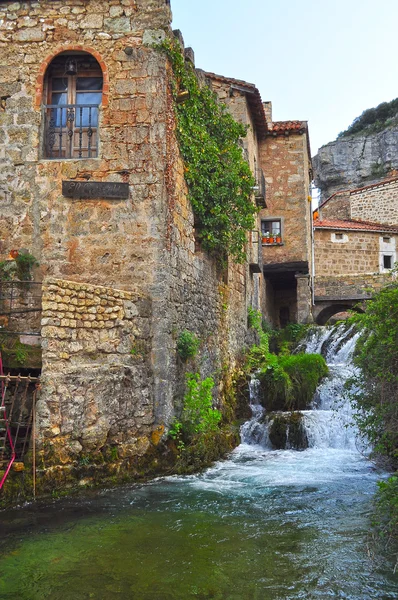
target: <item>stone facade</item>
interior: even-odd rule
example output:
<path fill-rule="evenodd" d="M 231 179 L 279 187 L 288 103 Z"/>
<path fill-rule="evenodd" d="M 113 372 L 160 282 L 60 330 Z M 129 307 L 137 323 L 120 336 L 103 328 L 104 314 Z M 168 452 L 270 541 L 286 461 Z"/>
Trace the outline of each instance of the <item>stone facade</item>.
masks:
<path fill-rule="evenodd" d="M 323 310 L 320 304 L 325 302 L 328 296 L 333 303 L 339 299 L 353 299 L 368 297 L 389 281 L 390 272 L 397 260 L 398 220 L 398 179 L 394 177 L 365 187 L 337 192 L 320 205 L 315 214 L 314 233 L 315 274 L 314 281 L 315 308 L 314 315 Z M 325 315 L 329 315 L 329 308 L 325 306 Z"/>
<path fill-rule="evenodd" d="M 356 274 L 379 273 L 379 254 L 380 234 L 373 232 L 350 230 L 343 231 L 324 229 L 316 229 L 315 238 L 315 266 L 316 282 L 319 276 L 338 275 L 344 274 L 349 275 Z M 342 235 L 341 239 L 336 237 L 336 233 Z"/>
<path fill-rule="evenodd" d="M 247 126 L 248 130 L 247 136 L 243 141 L 243 150 L 253 173 L 263 173 L 265 180 L 264 204 L 260 205 L 259 224 L 260 240 L 265 226 L 263 222 L 275 219 L 281 222 L 282 243 L 262 244 L 262 264 L 265 278 L 258 279 L 260 305 L 267 320 L 275 326 L 283 325 L 289 321 L 306 322 L 311 320 L 311 303 L 312 285 L 311 281 L 312 263 L 312 222 L 310 198 L 310 185 L 312 175 L 307 123 L 297 122 L 272 123 L 272 102 L 265 102 L 259 107 L 259 93 L 253 84 L 206 73 L 213 89 L 237 121 Z M 265 120 L 265 127 L 258 127 L 259 113 Z M 289 316 L 281 320 L 280 310 Z M 255 293 L 251 305 L 256 306 Z M 304 281 L 298 278 L 305 274 Z"/>
<path fill-rule="evenodd" d="M 202 377 L 213 376 L 216 385 L 214 403 L 220 404 L 224 384 L 241 358 L 242 347 L 255 341 L 247 325 L 248 306 L 261 310 L 272 324 L 309 319 L 311 292 L 311 234 L 309 204 L 310 162 L 307 125 L 274 136 L 270 102 L 264 107 L 255 85 L 199 71 L 199 78 L 212 87 L 237 120 L 249 126 L 241 147 L 259 184 L 262 180 L 258 173 L 263 170 L 267 183 L 267 207 L 260 212 L 254 232 L 248 233 L 248 262 L 239 266 L 229 259 L 225 265 L 202 250 L 195 236 L 195 223 L 176 137 L 170 66 L 165 55 L 153 46 L 170 35 L 171 11 L 168 0 L 45 0 L 28 2 L 0 1 L 0 261 L 13 249 L 26 249 L 40 262 L 33 275 L 42 289 L 41 345 L 42 349 L 41 393 L 37 407 L 36 440 L 44 467 L 42 477 L 50 482 L 58 471 L 79 478 L 81 461 L 91 460 L 100 473 L 105 459 L 117 470 L 152 453 L 181 406 L 186 371 L 198 371 Z M 178 335 L 187 328 L 201 339 L 198 359 L 184 364 L 176 353 Z M 261 220 L 276 217 L 283 223 L 283 243 L 261 248 Z M 128 194 L 109 196 L 113 184 L 123 184 Z M 62 189 L 69 182 L 82 191 L 71 197 Z M 256 185 L 252 197 L 265 201 Z M 80 109 L 79 94 L 85 92 L 86 104 Z M 90 98 L 101 97 L 92 112 Z M 103 184 L 96 196 L 93 184 Z M 271 274 L 266 265 L 278 267 Z M 286 311 L 282 320 L 280 306 Z"/>
<path fill-rule="evenodd" d="M 398 178 L 393 178 L 361 188 L 339 192 L 330 197 L 320 208 L 320 212 L 321 218 L 334 218 L 346 220 L 349 219 L 394 225 L 398 225 Z"/>
<path fill-rule="evenodd" d="M 397 259 L 398 228 L 388 228 L 383 232 L 383 226 L 359 230 L 359 223 L 334 220 L 328 228 L 324 226 L 326 222 L 315 223 L 315 241 L 314 254 L 315 258 L 314 299 L 315 305 L 313 311 L 314 317 L 319 324 L 325 324 L 328 318 L 336 313 L 356 306 L 359 301 L 369 298 L 390 281 L 390 271 Z"/>
<path fill-rule="evenodd" d="M 311 179 L 310 174 L 310 161 L 307 148 L 308 138 L 306 133 L 302 134 L 290 133 L 288 135 L 268 136 L 261 148 L 261 164 L 264 165 L 267 188 L 267 208 L 262 210 L 260 214 L 261 219 L 269 219 L 278 218 L 282 220 L 282 245 L 263 246 L 263 257 L 264 263 L 306 263 L 307 272 L 311 267 L 311 204 L 309 200 Z"/>
<path fill-rule="evenodd" d="M 247 328 L 247 306 L 265 306 L 263 277 L 249 269 L 249 264 L 222 266 L 198 247 L 195 238 L 194 218 L 184 178 L 184 168 L 176 141 L 170 67 L 165 56 L 152 46 L 170 34 L 170 3 L 164 0 L 61 0 L 39 2 L 0 2 L 0 211 L 0 260 L 12 249 L 26 248 L 40 262 L 34 278 L 43 283 L 41 335 L 42 351 L 42 388 L 37 410 L 37 439 L 50 480 L 56 465 L 68 472 L 90 453 L 90 461 L 116 447 L 118 457 L 134 460 L 149 452 L 160 439 L 178 410 L 184 391 L 185 370 L 193 370 L 215 378 L 218 393 L 222 390 L 221 375 L 230 373 L 240 359 L 243 344 L 253 341 Z M 99 140 L 94 156 L 77 156 L 79 147 L 67 158 L 65 142 L 60 142 L 62 156 L 48 156 L 50 100 L 56 98 L 53 72 L 62 65 L 61 81 L 67 78 L 67 58 L 80 68 L 86 60 L 102 79 L 102 96 L 95 133 Z M 128 198 L 65 197 L 61 192 L 64 181 L 78 182 L 128 183 Z M 179 333 L 186 328 L 200 337 L 200 358 L 184 365 L 175 352 Z M 259 124 L 253 123 L 251 156 L 258 156 L 256 130 Z"/>
<path fill-rule="evenodd" d="M 264 223 L 276 220 L 281 223 L 281 243 L 264 243 L 262 247 L 265 278 L 268 298 L 274 298 L 271 302 L 273 323 L 278 326 L 283 325 L 290 321 L 299 322 L 311 322 L 312 272 L 312 223 L 310 198 L 311 164 L 308 141 L 308 130 L 305 123 L 300 130 L 289 130 L 289 122 L 281 125 L 282 131 L 272 132 L 275 126 L 270 122 L 270 130 L 260 148 L 260 163 L 264 170 L 266 182 L 266 208 L 260 211 L 260 218 Z M 267 228 L 263 223 L 262 230 Z"/>

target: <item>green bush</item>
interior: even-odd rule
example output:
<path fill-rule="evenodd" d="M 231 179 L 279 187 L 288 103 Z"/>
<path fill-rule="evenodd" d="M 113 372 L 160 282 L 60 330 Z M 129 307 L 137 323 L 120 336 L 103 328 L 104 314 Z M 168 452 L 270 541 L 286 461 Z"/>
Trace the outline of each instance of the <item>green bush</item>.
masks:
<path fill-rule="evenodd" d="M 393 282 L 377 294 L 368 302 L 364 313 L 355 315 L 351 319 L 361 330 L 362 334 L 357 343 L 354 361 L 361 371 L 360 376 L 355 380 L 351 396 L 356 407 L 356 419 L 359 429 L 373 444 L 374 452 L 386 456 L 394 468 L 398 468 L 398 298 L 398 283 Z M 380 482 L 376 503 L 376 523 L 382 536 L 386 533 L 398 542 L 398 476 L 393 476 L 386 482 Z"/>
<path fill-rule="evenodd" d="M 356 347 L 355 363 L 361 370 L 361 375 L 358 381 L 357 391 L 352 395 L 357 409 L 356 417 L 360 430 L 370 439 L 376 452 L 386 456 L 398 467 L 398 309 L 398 283 L 393 283 L 384 289 L 368 302 L 364 313 L 355 315 L 351 320 L 360 327 L 362 334 Z"/>
<path fill-rule="evenodd" d="M 378 482 L 378 491 L 376 497 L 377 516 L 374 523 L 378 528 L 383 537 L 392 538 L 396 538 L 398 529 L 398 472 L 384 481 Z"/>
<path fill-rule="evenodd" d="M 213 407 L 212 391 L 214 387 L 214 381 L 211 377 L 201 380 L 199 373 L 187 373 L 186 378 L 186 382 L 187 390 L 184 397 L 183 403 L 183 407 L 180 419 L 175 419 L 172 424 L 169 433 L 169 435 L 180 442 L 180 447 L 191 442 L 198 434 L 208 434 L 218 430 L 221 417 L 221 412 Z"/>
<path fill-rule="evenodd" d="M 352 124 L 344 131 L 339 134 L 337 138 L 353 135 L 376 133 L 382 130 L 388 126 L 397 124 L 398 106 L 398 98 L 388 102 L 384 102 L 380 104 L 375 108 L 366 109 L 359 117 L 355 118 Z"/>
<path fill-rule="evenodd" d="M 177 352 L 180 357 L 185 362 L 187 359 L 195 357 L 197 353 L 199 348 L 200 342 L 199 338 L 192 332 L 188 330 L 183 330 L 180 334 L 177 341 Z"/>
<path fill-rule="evenodd" d="M 251 328 L 255 329 L 256 331 L 261 332 L 262 330 L 262 314 L 260 310 L 256 310 L 250 306 L 248 308 L 248 327 Z"/>

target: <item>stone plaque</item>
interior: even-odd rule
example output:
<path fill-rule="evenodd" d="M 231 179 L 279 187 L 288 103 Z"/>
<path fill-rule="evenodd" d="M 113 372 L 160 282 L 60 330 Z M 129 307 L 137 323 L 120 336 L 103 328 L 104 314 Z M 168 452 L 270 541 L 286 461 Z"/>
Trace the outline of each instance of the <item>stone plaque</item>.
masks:
<path fill-rule="evenodd" d="M 109 182 L 79 181 L 62 181 L 62 193 L 65 197 L 77 199 L 127 199 L 129 196 L 129 183 Z"/>

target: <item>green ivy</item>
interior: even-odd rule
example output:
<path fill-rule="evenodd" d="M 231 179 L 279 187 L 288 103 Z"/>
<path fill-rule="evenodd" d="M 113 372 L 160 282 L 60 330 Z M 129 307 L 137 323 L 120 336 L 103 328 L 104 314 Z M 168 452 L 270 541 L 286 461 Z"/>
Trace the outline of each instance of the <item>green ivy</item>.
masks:
<path fill-rule="evenodd" d="M 175 111 L 177 123 L 177 138 L 184 163 L 185 177 L 195 217 L 196 231 L 204 249 L 221 257 L 229 255 L 238 262 L 243 263 L 246 259 L 245 247 L 248 231 L 254 229 L 256 208 L 252 200 L 252 189 L 255 183 L 248 164 L 244 159 L 239 142 L 241 138 L 246 136 L 247 128 L 234 120 L 207 85 L 199 82 L 194 67 L 185 60 L 178 42 L 174 40 L 167 40 L 158 47 L 168 55 L 174 72 L 173 94 L 176 101 L 179 91 L 189 91 L 189 98 L 182 103 L 175 102 Z"/>

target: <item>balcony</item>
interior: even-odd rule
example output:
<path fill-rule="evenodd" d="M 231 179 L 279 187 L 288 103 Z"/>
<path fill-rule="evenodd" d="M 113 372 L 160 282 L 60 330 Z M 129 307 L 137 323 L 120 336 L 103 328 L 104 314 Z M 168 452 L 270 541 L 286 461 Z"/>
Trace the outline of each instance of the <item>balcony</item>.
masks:
<path fill-rule="evenodd" d="M 262 250 L 260 232 L 257 230 L 252 230 L 249 235 L 248 256 L 249 267 L 251 272 L 256 273 L 262 273 Z"/>
<path fill-rule="evenodd" d="M 256 183 L 253 189 L 257 206 L 260 208 L 266 208 L 266 187 L 264 174 L 261 168 L 255 168 L 255 179 Z"/>
<path fill-rule="evenodd" d="M 97 104 L 69 104 L 61 105 L 50 104 L 43 107 L 45 111 L 44 116 L 45 127 L 44 132 L 45 137 L 44 142 L 45 158 L 54 159 L 69 159 L 96 158 L 98 155 L 98 124 L 99 108 Z"/>

